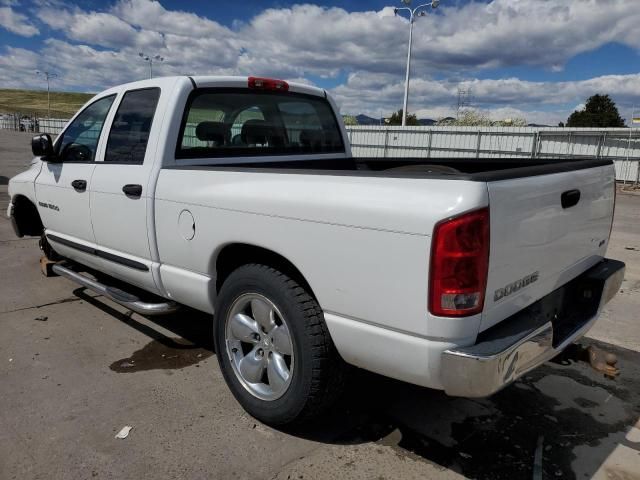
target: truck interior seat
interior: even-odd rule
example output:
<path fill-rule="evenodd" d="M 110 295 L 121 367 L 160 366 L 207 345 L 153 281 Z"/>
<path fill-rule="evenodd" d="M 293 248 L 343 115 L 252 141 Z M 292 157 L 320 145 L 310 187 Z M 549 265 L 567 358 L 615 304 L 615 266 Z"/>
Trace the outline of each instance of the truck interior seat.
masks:
<path fill-rule="evenodd" d="M 214 142 L 217 146 L 224 145 L 225 141 L 228 136 L 228 128 L 223 122 L 206 121 L 198 123 L 196 127 L 196 137 L 201 141 L 210 142 Z"/>

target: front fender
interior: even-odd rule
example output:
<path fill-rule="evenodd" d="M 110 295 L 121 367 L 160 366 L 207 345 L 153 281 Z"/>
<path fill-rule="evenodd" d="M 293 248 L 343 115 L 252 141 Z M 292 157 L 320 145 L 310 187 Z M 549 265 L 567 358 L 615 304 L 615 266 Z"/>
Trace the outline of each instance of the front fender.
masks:
<path fill-rule="evenodd" d="M 20 223 L 16 217 L 16 205 L 19 200 L 25 200 L 31 202 L 37 212 L 37 202 L 35 188 L 35 182 L 41 170 L 43 161 L 35 159 L 31 163 L 29 169 L 11 178 L 8 183 L 8 192 L 10 199 L 7 211 L 7 216 L 10 220 L 14 233 L 21 239 L 25 234 L 20 227 Z"/>
<path fill-rule="evenodd" d="M 39 158 L 35 158 L 31 163 L 28 169 L 16 175 L 9 180 L 8 187 L 8 193 L 12 202 L 18 195 L 22 195 L 36 205 L 37 205 L 35 190 L 35 182 L 41 170 L 43 162 Z"/>

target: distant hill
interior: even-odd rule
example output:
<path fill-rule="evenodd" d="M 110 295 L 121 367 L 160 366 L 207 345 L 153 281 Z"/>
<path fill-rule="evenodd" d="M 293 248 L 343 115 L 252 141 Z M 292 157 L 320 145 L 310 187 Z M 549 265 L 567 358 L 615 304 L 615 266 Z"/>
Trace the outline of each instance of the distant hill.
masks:
<path fill-rule="evenodd" d="M 356 120 L 358 123 L 358 125 L 380 125 L 381 123 L 381 119 L 379 119 L 373 118 L 363 114 L 362 114 L 355 116 Z"/>
<path fill-rule="evenodd" d="M 358 123 L 358 125 L 385 125 L 384 119 L 375 118 L 362 114 L 361 114 L 354 117 Z M 433 125 L 438 121 L 431 119 L 419 119 L 418 121 L 421 126 L 429 126 Z"/>
<path fill-rule="evenodd" d="M 446 125 L 456 121 L 456 118 L 452 117 L 445 117 L 439 120 L 439 121 L 441 125 Z"/>
<path fill-rule="evenodd" d="M 418 119 L 419 126 L 433 126 L 439 123 L 442 125 L 452 125 L 457 119 L 453 117 L 446 117 L 438 120 L 427 118 Z M 354 117 L 350 117 L 356 119 L 358 125 L 372 125 L 374 126 L 385 125 L 384 119 L 379 119 L 368 116 L 364 114 L 360 114 Z M 548 125 L 531 123 L 527 125 L 530 127 L 548 127 Z"/>
<path fill-rule="evenodd" d="M 47 116 L 47 91 L 43 91 L 4 89 L 0 89 L 0 113 L 17 113 L 30 115 Z M 59 92 L 51 92 L 51 117 L 58 118 L 68 118 L 77 112 L 77 110 L 89 100 L 94 95 L 89 93 Z"/>

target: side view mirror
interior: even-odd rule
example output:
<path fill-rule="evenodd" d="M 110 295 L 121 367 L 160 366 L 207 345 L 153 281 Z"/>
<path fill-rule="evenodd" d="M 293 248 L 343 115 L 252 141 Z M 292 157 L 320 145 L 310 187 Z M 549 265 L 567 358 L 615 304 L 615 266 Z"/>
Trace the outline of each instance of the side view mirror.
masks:
<path fill-rule="evenodd" d="M 41 134 L 33 137 L 31 143 L 32 151 L 35 156 L 41 157 L 45 160 L 51 160 L 54 156 L 53 143 L 50 135 L 46 134 Z"/>

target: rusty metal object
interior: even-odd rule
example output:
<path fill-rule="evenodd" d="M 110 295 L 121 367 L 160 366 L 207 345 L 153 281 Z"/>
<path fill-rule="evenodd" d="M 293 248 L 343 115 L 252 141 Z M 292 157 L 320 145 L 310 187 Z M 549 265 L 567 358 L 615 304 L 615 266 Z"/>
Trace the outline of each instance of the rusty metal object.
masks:
<path fill-rule="evenodd" d="M 617 357 L 614 353 L 607 352 L 591 344 L 586 350 L 587 350 L 589 362 L 592 368 L 599 372 L 603 373 L 608 379 L 615 379 L 620 374 L 620 370 L 616 366 L 618 361 Z"/>
<path fill-rule="evenodd" d="M 596 371 L 604 374 L 607 379 L 614 379 L 621 373 L 617 366 L 618 360 L 616 355 L 593 345 L 587 347 L 579 344 L 572 344 L 566 348 L 563 352 L 552 360 L 554 363 L 558 363 L 562 365 L 569 365 L 574 362 L 583 362 L 587 363 Z"/>
<path fill-rule="evenodd" d="M 40 259 L 40 266 L 42 274 L 46 277 L 51 277 L 58 276 L 53 270 L 53 266 L 61 262 L 51 260 L 44 254 Z"/>

